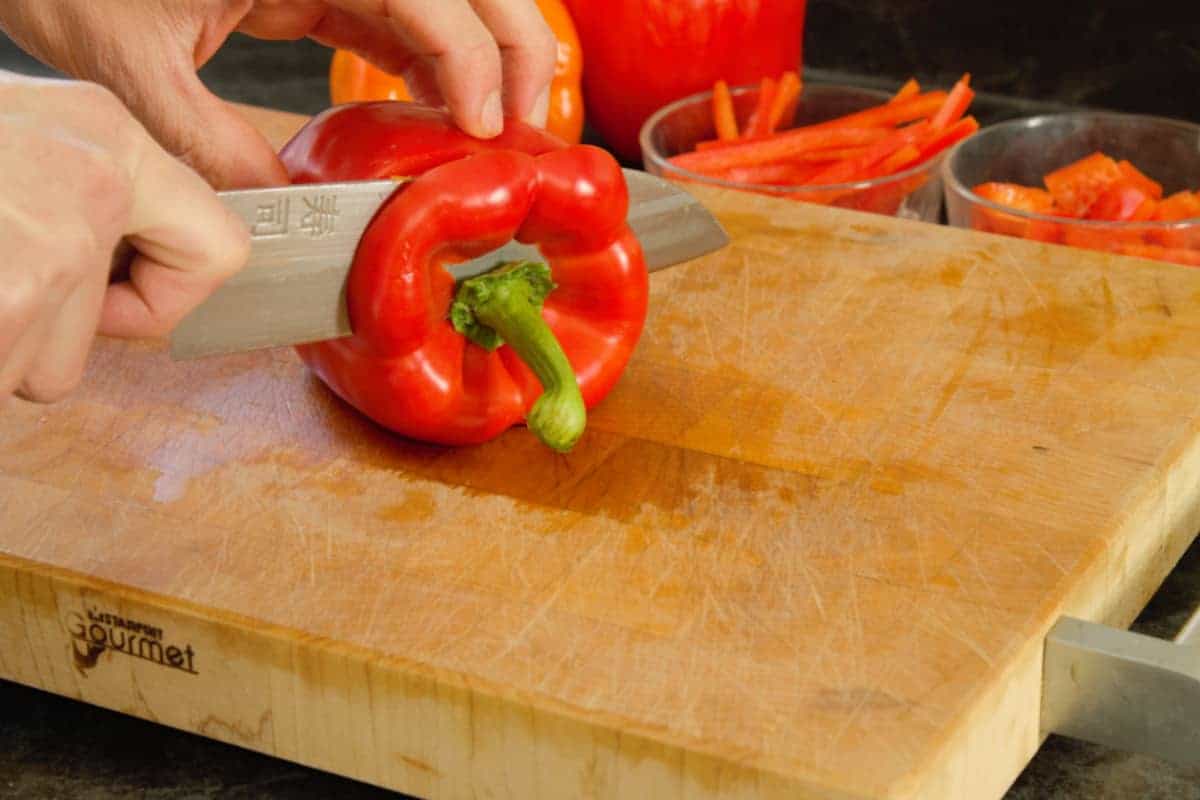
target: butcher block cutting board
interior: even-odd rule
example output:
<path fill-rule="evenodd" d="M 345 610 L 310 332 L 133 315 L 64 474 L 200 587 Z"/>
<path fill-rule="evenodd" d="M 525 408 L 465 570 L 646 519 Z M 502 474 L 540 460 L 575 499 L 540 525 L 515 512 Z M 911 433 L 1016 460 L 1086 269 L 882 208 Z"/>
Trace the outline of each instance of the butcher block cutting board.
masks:
<path fill-rule="evenodd" d="M 733 238 L 724 251 L 653 275 L 650 317 L 634 361 L 571 455 L 552 454 L 519 428 L 484 446 L 451 450 L 407 441 L 367 422 L 308 375 L 290 349 L 174 364 L 161 343 L 98 343 L 82 390 L 58 406 L 11 403 L 0 418 L 0 677 L 427 798 L 998 798 L 1038 748 L 1042 637 L 1061 614 L 1124 626 L 1140 609 L 1200 527 L 1200 271 L 743 194 L 695 188 Z M 251 109 L 245 113 L 279 144 L 301 118 Z"/>

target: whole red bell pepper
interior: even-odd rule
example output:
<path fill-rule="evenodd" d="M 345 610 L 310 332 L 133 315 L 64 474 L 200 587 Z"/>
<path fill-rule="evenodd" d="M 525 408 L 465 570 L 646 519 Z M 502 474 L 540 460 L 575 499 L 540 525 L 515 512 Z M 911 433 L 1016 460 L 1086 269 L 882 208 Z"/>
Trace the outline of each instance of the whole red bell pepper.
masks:
<path fill-rule="evenodd" d="M 500 138 L 479 141 L 457 130 L 444 113 L 404 103 L 380 102 L 335 107 L 315 117 L 282 149 L 281 157 L 294 182 L 412 177 L 384 204 L 361 238 L 348 278 L 347 301 L 353 336 L 297 347 L 302 359 L 338 395 L 380 424 L 412 438 L 452 445 L 484 442 L 523 420 L 545 444 L 567 451 L 582 434 L 587 409 L 602 399 L 617 382 L 640 336 L 647 310 L 648 280 L 640 246 L 626 222 L 628 196 L 622 172 L 611 155 L 593 146 L 567 146 L 543 132 L 510 119 Z M 536 244 L 549 263 L 506 264 L 457 286 L 445 265 L 480 255 L 511 239 Z"/>
<path fill-rule="evenodd" d="M 583 87 L 587 118 L 608 146 L 625 159 L 636 162 L 640 157 L 638 134 L 642 123 L 659 107 L 690 94 L 710 89 L 719 78 L 731 85 L 757 83 L 763 76 L 775 76 L 800 67 L 806 0 L 566 0 L 579 35 L 583 53 Z"/>

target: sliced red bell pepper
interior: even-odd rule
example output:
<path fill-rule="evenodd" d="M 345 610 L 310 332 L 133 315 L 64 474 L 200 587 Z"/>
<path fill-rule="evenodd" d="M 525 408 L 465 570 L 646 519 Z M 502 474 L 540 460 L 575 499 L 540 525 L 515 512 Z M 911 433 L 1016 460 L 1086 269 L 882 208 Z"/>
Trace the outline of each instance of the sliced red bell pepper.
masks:
<path fill-rule="evenodd" d="M 628 199 L 621 169 L 609 154 L 592 146 L 567 146 L 527 125 L 510 120 L 501 136 L 484 142 L 458 131 L 446 114 L 398 102 L 337 106 L 313 118 L 280 153 L 295 182 L 416 176 L 386 202 L 362 236 L 348 279 L 347 300 L 353 336 L 297 347 L 302 358 L 333 391 L 378 423 L 412 438 L 452 445 L 484 442 L 523 420 L 543 442 L 560 451 L 570 448 L 583 430 L 586 412 L 615 385 L 640 335 L 647 308 L 647 275 L 639 244 L 625 222 Z M 550 265 L 508 265 L 456 287 L 444 264 L 484 253 L 511 238 L 537 243 Z"/>
<path fill-rule="evenodd" d="M 1069 216 L 1084 217 L 1092 205 L 1108 186 L 1122 178 L 1122 173 L 1116 161 L 1099 151 L 1045 175 L 1044 183 L 1054 198 L 1059 211 Z"/>

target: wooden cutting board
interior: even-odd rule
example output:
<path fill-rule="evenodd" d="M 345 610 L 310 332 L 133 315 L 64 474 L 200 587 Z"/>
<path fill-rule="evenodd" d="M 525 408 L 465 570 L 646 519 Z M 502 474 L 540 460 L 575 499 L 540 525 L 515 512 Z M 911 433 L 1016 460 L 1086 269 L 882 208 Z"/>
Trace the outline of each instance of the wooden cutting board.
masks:
<path fill-rule="evenodd" d="M 427 798 L 998 798 L 1037 748 L 1042 637 L 1061 613 L 1123 625 L 1133 619 L 1200 525 L 1200 271 L 733 193 L 696 189 L 734 239 L 723 252 L 653 275 L 650 320 L 634 361 L 573 454 L 553 455 L 520 428 L 485 446 L 453 450 L 412 443 L 377 429 L 310 378 L 290 350 L 173 364 L 160 344 L 100 342 L 81 392 L 53 408 L 14 402 L 0 417 L 0 675 L 15 681 Z M 296 116 L 247 111 L 278 144 L 301 122 Z"/>

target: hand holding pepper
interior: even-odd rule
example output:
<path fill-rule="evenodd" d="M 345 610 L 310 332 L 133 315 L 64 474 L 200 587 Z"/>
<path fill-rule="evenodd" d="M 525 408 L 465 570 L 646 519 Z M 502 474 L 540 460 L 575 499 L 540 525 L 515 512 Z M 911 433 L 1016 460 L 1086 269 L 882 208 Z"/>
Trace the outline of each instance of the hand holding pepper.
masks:
<path fill-rule="evenodd" d="M 330 46 L 352 49 L 388 71 L 404 75 L 418 100 L 446 103 L 457 125 L 474 136 L 489 137 L 499 134 L 505 113 L 544 125 L 555 60 L 555 38 L 532 0 L 149 0 L 5 0 L 0 5 L 0 29 L 36 57 L 72 76 L 101 83 L 119 96 L 158 140 L 221 188 L 286 182 L 285 172 L 267 141 L 230 107 L 205 89 L 195 73 L 235 29 L 264 39 L 295 39 L 307 36 Z"/>

